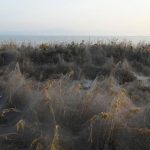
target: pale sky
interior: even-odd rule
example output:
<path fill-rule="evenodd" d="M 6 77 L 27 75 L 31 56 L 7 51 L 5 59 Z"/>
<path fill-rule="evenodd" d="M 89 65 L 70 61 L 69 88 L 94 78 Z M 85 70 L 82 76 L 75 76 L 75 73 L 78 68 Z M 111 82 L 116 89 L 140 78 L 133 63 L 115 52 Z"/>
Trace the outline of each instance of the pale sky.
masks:
<path fill-rule="evenodd" d="M 110 35 L 119 36 L 137 36 L 141 35 L 146 36 L 150 35 L 150 0 L 0 0 L 0 34 L 17 34 L 52 35 L 96 35 L 105 36 Z"/>

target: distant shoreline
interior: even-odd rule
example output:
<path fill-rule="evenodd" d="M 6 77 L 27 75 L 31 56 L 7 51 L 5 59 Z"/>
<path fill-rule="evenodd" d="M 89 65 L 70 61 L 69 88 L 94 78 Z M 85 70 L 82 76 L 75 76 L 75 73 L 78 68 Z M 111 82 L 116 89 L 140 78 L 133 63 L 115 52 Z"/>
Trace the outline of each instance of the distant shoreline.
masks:
<path fill-rule="evenodd" d="M 32 43 L 33 45 L 37 44 L 46 43 L 69 43 L 75 41 L 73 42 L 79 43 L 83 41 L 84 39 L 85 43 L 98 43 L 96 42 L 100 41 L 108 43 L 111 41 L 126 42 L 130 42 L 134 44 L 141 43 L 150 43 L 150 36 L 66 36 L 60 35 L 62 36 L 52 35 L 53 36 L 45 35 L 0 35 L 0 43 L 7 42 L 13 42 L 17 44 L 24 43 L 29 44 L 27 43 Z"/>

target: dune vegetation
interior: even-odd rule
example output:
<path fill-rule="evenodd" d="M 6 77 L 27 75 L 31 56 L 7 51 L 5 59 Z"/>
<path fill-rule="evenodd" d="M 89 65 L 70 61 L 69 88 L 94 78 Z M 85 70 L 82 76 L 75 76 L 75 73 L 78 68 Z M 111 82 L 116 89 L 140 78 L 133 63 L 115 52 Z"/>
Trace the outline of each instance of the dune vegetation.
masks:
<path fill-rule="evenodd" d="M 69 44 L 44 44 L 33 46 L 30 44 L 1 43 L 0 46 L 0 148 L 3 150 L 89 150 L 149 150 L 150 146 L 150 44 L 142 44 L 132 45 L 132 43 L 120 42 L 118 43 L 113 41 L 108 43 L 98 42 L 95 44 L 83 42 L 79 43 L 73 42 Z"/>

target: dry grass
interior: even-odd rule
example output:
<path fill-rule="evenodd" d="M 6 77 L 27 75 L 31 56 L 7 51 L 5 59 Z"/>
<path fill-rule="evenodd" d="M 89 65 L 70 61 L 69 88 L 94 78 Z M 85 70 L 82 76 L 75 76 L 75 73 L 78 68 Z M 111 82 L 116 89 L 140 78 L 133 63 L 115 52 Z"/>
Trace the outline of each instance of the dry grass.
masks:
<path fill-rule="evenodd" d="M 18 47 L 12 44 L 8 45 L 1 45 L 0 57 L 3 61 L 0 60 L 0 85 L 0 147 L 7 150 L 11 149 L 60 150 L 115 150 L 123 149 L 134 150 L 146 150 L 150 147 L 149 134 L 150 136 L 149 101 L 150 93 L 148 89 L 139 88 L 138 80 L 136 78 L 136 74 L 138 74 L 137 61 L 145 68 L 147 76 L 149 72 L 149 59 L 150 55 L 148 49 L 150 45 L 144 45 L 145 50 L 141 51 L 142 47 L 141 45 L 134 47 L 124 43 L 93 44 L 85 45 L 84 43 L 80 44 L 73 43 L 64 45 L 53 45 L 43 44 L 37 47 L 25 46 Z M 146 73 L 141 71 L 139 75 L 143 75 Z"/>

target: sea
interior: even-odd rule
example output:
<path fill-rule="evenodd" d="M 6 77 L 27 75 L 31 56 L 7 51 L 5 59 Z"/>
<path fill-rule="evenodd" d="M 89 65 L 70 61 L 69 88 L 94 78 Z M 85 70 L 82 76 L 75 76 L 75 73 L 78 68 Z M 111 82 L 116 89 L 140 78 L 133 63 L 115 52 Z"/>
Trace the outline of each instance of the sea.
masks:
<path fill-rule="evenodd" d="M 150 44 L 150 36 L 53 36 L 35 35 L 0 35 L 0 43 L 7 43 L 12 42 L 18 44 L 30 44 L 28 43 L 35 45 L 44 43 L 55 44 L 72 43 L 70 42 L 80 43 L 84 41 L 85 43 L 89 43 L 106 42 L 104 43 L 111 42 L 129 42 L 133 44 L 147 43 Z"/>

